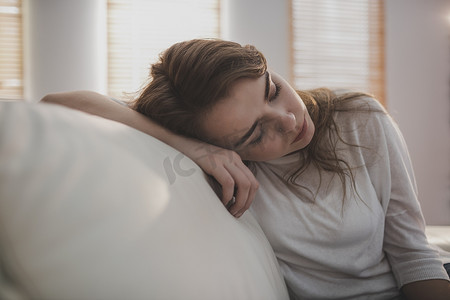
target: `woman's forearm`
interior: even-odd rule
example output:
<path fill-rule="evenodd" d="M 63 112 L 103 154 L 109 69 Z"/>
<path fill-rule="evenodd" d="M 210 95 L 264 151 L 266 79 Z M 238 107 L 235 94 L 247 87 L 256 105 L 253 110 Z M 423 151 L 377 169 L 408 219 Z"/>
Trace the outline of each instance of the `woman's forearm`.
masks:
<path fill-rule="evenodd" d="M 129 108 L 119 104 L 105 96 L 91 91 L 78 91 L 74 92 L 69 92 L 50 94 L 44 97 L 41 101 L 42 102 L 57 104 L 95 115 L 122 123 L 148 134 L 166 143 L 175 148 L 180 149 L 180 143 L 186 143 L 187 140 L 178 136 L 141 114 Z"/>
<path fill-rule="evenodd" d="M 450 300 L 450 282 L 445 280 L 426 280 L 414 282 L 407 284 L 402 287 L 402 291 L 408 300 L 425 300 L 429 299 L 438 300 Z"/>
<path fill-rule="evenodd" d="M 108 119 L 122 123 L 143 132 L 156 138 L 178 150 L 194 160 L 198 157 L 205 155 L 209 150 L 210 145 L 197 140 L 190 139 L 186 137 L 178 135 L 156 123 L 142 114 L 116 102 L 104 95 L 90 91 L 76 91 L 74 92 L 67 92 L 50 94 L 45 96 L 41 101 L 42 102 L 62 105 L 71 108 Z"/>

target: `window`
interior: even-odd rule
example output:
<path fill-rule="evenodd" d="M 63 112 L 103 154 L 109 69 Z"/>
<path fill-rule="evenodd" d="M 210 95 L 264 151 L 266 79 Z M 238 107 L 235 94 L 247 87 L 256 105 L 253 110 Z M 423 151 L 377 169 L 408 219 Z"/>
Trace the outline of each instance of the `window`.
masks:
<path fill-rule="evenodd" d="M 108 0 L 108 94 L 114 97 L 122 98 L 124 93 L 135 92 L 139 89 L 148 77 L 150 64 L 156 61 L 160 52 L 177 42 L 194 38 L 216 38 L 220 36 L 219 23 L 219 0 L 118 0 Z"/>
<path fill-rule="evenodd" d="M 292 51 L 293 69 L 293 84 L 300 89 L 305 89 L 323 86 L 334 88 L 348 88 L 360 90 L 372 93 L 382 102 L 384 101 L 384 27 L 383 0 L 292 0 L 292 23 L 293 47 Z"/>
<path fill-rule="evenodd" d="M 23 99 L 23 76 L 22 53 L 22 19 L 21 0 L 0 0 L 0 85 L 0 99 Z"/>

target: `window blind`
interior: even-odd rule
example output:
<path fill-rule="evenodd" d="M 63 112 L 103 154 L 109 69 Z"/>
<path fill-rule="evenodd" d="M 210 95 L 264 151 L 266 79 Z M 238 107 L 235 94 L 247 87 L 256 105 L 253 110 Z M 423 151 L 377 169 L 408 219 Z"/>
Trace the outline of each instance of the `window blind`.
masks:
<path fill-rule="evenodd" d="M 219 0 L 108 0 L 107 4 L 108 56 L 108 95 L 122 99 L 125 93 L 135 92 L 140 89 L 148 77 L 150 65 L 157 60 L 159 53 L 177 42 L 195 38 L 216 38 L 220 36 Z"/>
<path fill-rule="evenodd" d="M 360 90 L 374 94 L 380 101 L 384 103 L 384 23 L 383 0 L 292 0 L 292 37 L 293 85 L 299 89 L 306 89 L 318 87 L 345 88 Z"/>
<path fill-rule="evenodd" d="M 0 99 L 23 99 L 23 82 L 22 43 L 22 17 L 21 0 L 0 0 Z"/>

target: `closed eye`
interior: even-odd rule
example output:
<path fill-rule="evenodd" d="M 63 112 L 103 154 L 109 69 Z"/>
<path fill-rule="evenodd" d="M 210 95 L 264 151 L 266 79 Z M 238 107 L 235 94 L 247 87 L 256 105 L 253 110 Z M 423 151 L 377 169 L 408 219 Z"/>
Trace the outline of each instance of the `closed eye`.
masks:
<path fill-rule="evenodd" d="M 274 83 L 275 85 L 275 91 L 273 95 L 271 96 L 270 97 L 268 101 L 271 102 L 275 100 L 277 100 L 275 99 L 279 96 L 281 89 L 281 85 L 278 83 Z"/>
<path fill-rule="evenodd" d="M 258 136 L 248 144 L 252 145 L 256 145 L 260 143 L 261 143 L 265 133 L 262 127 L 260 128 L 260 132 Z"/>

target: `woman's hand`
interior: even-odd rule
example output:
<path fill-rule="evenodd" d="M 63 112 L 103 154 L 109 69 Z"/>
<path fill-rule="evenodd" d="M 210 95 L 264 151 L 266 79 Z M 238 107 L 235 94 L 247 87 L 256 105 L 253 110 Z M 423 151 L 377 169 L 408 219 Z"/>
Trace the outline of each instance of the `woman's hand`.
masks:
<path fill-rule="evenodd" d="M 232 215 L 238 218 L 249 208 L 255 196 L 259 184 L 253 174 L 243 162 L 240 157 L 236 152 L 208 144 L 193 140 L 186 139 L 183 143 L 191 143 L 186 147 L 180 147 L 176 149 L 183 149 L 183 153 L 190 158 L 202 168 L 204 172 L 211 176 L 212 180 L 211 184 L 223 203 L 229 210 Z"/>

